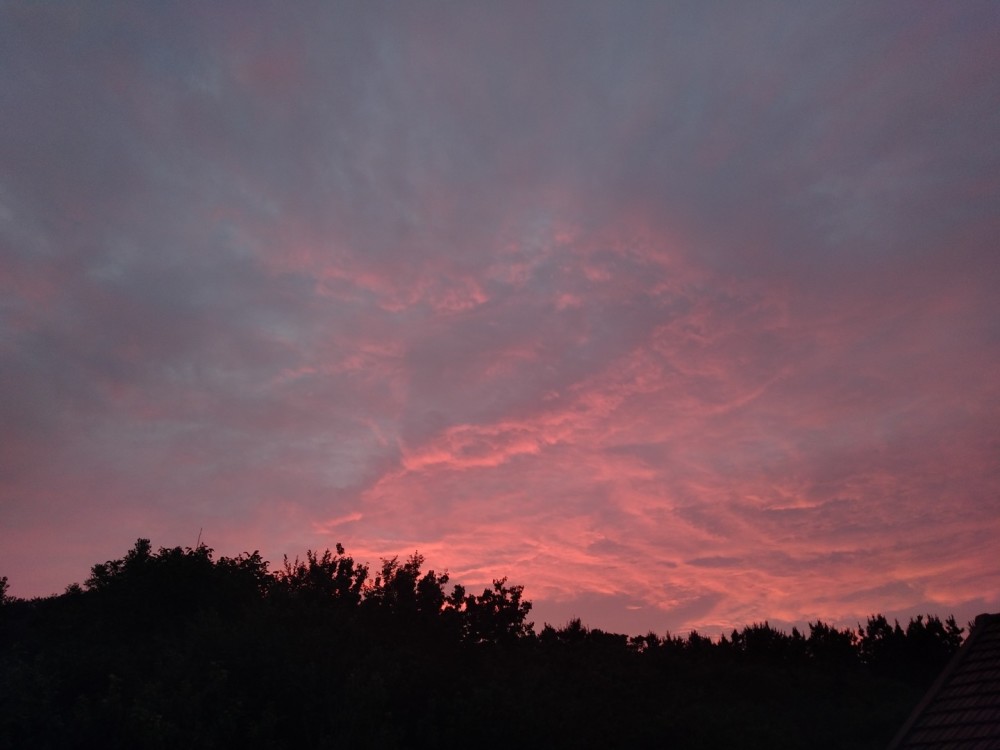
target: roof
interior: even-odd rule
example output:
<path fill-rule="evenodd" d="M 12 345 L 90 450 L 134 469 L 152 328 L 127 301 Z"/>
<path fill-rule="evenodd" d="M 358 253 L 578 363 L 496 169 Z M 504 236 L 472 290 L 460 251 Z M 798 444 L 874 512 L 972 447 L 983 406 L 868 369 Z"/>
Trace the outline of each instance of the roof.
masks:
<path fill-rule="evenodd" d="M 1000 750 L 1000 614 L 984 614 L 978 616 L 969 637 L 932 686 L 889 746 L 889 750 L 951 748 L 957 750 Z"/>

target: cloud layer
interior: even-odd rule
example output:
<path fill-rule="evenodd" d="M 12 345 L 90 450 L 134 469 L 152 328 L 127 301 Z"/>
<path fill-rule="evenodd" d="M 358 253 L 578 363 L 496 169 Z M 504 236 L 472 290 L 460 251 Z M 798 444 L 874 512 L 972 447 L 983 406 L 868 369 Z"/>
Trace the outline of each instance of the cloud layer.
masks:
<path fill-rule="evenodd" d="M 0 564 L 16 595 L 50 594 L 144 534 L 158 544 L 193 544 L 199 533 L 223 554 L 258 546 L 271 560 L 340 541 L 361 560 L 420 550 L 432 565 L 473 586 L 503 574 L 526 584 L 540 623 L 574 617 L 619 631 L 723 629 L 757 620 L 796 624 L 816 617 L 850 624 L 872 612 L 972 614 L 1000 608 L 1000 566 L 992 548 L 1000 530 L 1000 149 L 1000 84 L 996 44 L 1000 15 L 995 3 L 761 6 L 549 3 L 535 4 L 233 6 L 110 4 L 89 10 L 14 2 L 0 9 Z"/>

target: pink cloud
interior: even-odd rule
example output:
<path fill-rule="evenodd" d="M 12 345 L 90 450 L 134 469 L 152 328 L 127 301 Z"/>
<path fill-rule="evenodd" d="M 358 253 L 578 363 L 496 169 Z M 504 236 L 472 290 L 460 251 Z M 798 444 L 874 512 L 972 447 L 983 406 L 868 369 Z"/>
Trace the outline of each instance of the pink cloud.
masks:
<path fill-rule="evenodd" d="M 998 425 L 996 150 L 983 133 L 997 102 L 991 13 L 885 5 L 858 14 L 807 6 L 776 19 L 735 9 L 712 18 L 703 7 L 598 6 L 566 17 L 472 6 L 456 12 L 249 14 L 234 24 L 225 11 L 201 10 L 194 26 L 168 9 L 154 23 L 137 13 L 68 17 L 59 9 L 17 14 L 0 33 L 12 67 L 0 95 L 16 103 L 0 145 L 0 355 L 0 415 L 8 434 L 0 451 L 0 562 L 17 595 L 53 592 L 144 534 L 163 544 L 193 543 L 198 531 L 223 555 L 258 547 L 272 561 L 342 541 L 359 561 L 419 551 L 471 587 L 504 575 L 527 586 L 540 622 L 578 615 L 594 627 L 720 631 L 754 621 L 855 620 L 873 611 L 1000 607 L 990 544 L 998 529 Z M 33 549 L 50 550 L 51 566 L 31 563 Z"/>

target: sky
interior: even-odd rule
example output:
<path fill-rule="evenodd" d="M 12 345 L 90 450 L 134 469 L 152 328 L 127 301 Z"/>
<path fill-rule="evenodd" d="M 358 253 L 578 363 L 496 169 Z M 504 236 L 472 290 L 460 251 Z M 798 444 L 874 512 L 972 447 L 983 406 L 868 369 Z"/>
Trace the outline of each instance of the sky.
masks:
<path fill-rule="evenodd" d="M 961 622 L 1000 608 L 1000 10 L 998 2 L 793 2 L 37 3 L 0 1 L 0 569 L 17 597 L 55 594 L 147 536 L 155 547 L 206 543 L 223 556 L 257 549 L 273 563 L 341 542 L 359 562 L 414 553 L 472 590 L 502 576 L 524 587 L 536 625 L 570 620 L 618 632 L 721 632 L 753 622 L 858 624 L 869 615 L 955 614 Z"/>

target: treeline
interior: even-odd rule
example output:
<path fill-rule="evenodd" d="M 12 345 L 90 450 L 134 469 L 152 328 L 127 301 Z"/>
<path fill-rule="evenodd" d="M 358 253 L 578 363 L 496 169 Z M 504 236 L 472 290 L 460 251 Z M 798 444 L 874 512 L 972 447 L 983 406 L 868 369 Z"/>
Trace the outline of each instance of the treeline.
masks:
<path fill-rule="evenodd" d="M 423 571 L 423 557 L 384 560 L 376 570 L 355 561 L 341 548 L 288 561 L 272 572 L 257 552 L 215 560 L 209 547 L 152 549 L 149 540 L 140 539 L 124 557 L 95 565 L 83 586 L 73 584 L 64 595 L 26 601 L 7 596 L 6 579 L 0 579 L 0 748 L 111 748 L 454 747 L 780 747 L 883 748 L 925 689 L 962 642 L 963 631 L 952 618 L 917 617 L 904 627 L 879 615 L 854 630 L 814 622 L 807 634 L 754 624 L 714 641 L 697 633 L 630 636 L 587 628 L 579 620 L 535 632 L 522 588 L 500 579 L 477 595 L 449 582 L 448 574 Z"/>

